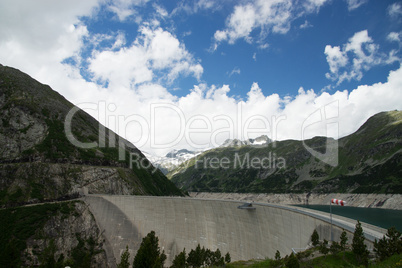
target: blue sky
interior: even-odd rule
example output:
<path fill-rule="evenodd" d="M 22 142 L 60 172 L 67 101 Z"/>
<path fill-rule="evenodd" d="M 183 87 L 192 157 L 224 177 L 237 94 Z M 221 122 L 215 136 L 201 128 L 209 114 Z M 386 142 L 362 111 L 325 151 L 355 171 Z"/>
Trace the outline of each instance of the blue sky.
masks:
<path fill-rule="evenodd" d="M 102 5 L 95 16 L 79 18 L 91 34 L 103 34 L 108 35 L 118 32 L 123 33 L 128 45 L 137 38 L 139 28 L 145 21 L 158 20 L 159 26 L 174 35 L 186 49 L 203 66 L 203 73 L 198 82 L 194 76 L 183 76 L 171 83 L 163 84 L 170 90 L 176 90 L 175 95 L 185 96 L 191 88 L 200 81 L 219 86 L 226 84 L 230 85 L 232 95 L 243 99 L 251 84 L 256 81 L 267 95 L 274 92 L 282 96 L 297 94 L 299 88 L 333 91 L 339 89 L 352 89 L 361 84 L 369 84 L 386 81 L 389 71 L 399 67 L 399 60 L 388 64 L 383 63 L 375 64 L 364 71 L 362 77 L 353 77 L 339 83 L 325 77 L 329 67 L 324 50 L 327 45 L 342 47 L 355 33 L 366 30 L 373 43 L 379 46 L 377 53 L 387 54 L 394 49 L 399 57 L 399 42 L 390 42 L 388 35 L 393 32 L 399 33 L 401 29 L 400 15 L 389 15 L 392 4 L 399 5 L 397 1 L 325 1 L 319 2 L 311 12 L 303 9 L 303 1 L 292 5 L 289 9 L 292 16 L 286 22 L 287 29 L 281 32 L 274 32 L 270 23 L 260 26 L 254 26 L 251 32 L 245 37 L 236 38 L 233 43 L 221 42 L 216 49 L 212 48 L 216 43 L 213 34 L 228 27 L 228 22 L 236 7 L 256 4 L 252 1 L 203 1 L 208 6 L 195 11 L 198 1 L 185 1 L 191 11 L 182 8 L 182 3 L 177 1 L 150 1 L 136 7 L 132 15 L 118 19 L 119 14 L 111 9 L 109 5 Z M 89 50 L 83 49 L 81 56 L 85 58 L 92 48 L 89 44 Z M 163 10 L 163 15 L 158 14 L 158 10 Z M 354 2 L 357 7 L 353 7 Z"/>
<path fill-rule="evenodd" d="M 204 0 L 178 1 L 124 0 L 53 1 L 4 0 L 0 4 L 0 63 L 20 69 L 59 92 L 72 102 L 84 109 L 104 124 L 146 151 L 163 153 L 174 148 L 204 148 L 217 146 L 227 138 L 243 139 L 265 134 L 275 139 L 303 139 L 318 135 L 325 135 L 338 138 L 353 132 L 372 115 L 381 111 L 402 109 L 401 53 L 402 27 L 402 5 L 400 1 L 358 0 L 260 0 L 224 1 Z M 337 119 L 338 129 L 332 132 L 323 124 L 311 124 L 307 135 L 303 124 L 317 111 L 326 111 L 330 109 Z M 163 112 L 155 113 L 155 106 L 165 106 Z M 248 135 L 245 129 L 251 126 L 255 131 Z M 283 118 L 277 127 L 273 127 L 278 118 Z M 89 108 L 88 102 L 94 104 L 98 109 Z M 114 107 L 102 112 L 100 107 Z M 119 116 L 127 120 L 120 124 Z"/>

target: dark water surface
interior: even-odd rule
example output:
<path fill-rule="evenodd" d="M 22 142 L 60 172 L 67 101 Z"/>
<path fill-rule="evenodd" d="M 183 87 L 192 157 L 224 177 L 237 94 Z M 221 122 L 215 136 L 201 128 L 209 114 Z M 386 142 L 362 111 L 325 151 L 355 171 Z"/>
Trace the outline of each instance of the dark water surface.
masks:
<path fill-rule="evenodd" d="M 402 232 L 402 210 L 397 210 L 374 208 L 367 208 L 355 207 L 332 205 L 332 213 L 341 216 L 350 218 L 364 222 L 387 229 L 393 226 Z M 307 208 L 325 212 L 330 213 L 330 205 L 295 205 L 295 206 Z"/>

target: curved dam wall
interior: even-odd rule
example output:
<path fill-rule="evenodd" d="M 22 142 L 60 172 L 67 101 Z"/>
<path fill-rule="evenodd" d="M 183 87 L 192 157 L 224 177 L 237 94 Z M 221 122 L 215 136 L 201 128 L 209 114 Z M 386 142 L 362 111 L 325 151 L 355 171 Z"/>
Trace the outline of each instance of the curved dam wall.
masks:
<path fill-rule="evenodd" d="M 310 240 L 310 236 L 315 228 L 319 232 L 320 238 L 330 240 L 330 222 L 327 216 L 285 206 L 262 204 L 253 204 L 254 210 L 240 209 L 236 208 L 244 203 L 235 201 L 211 200 L 187 198 L 161 197 L 88 195 L 85 199 L 106 239 L 105 244 L 110 266 L 115 267 L 115 263 L 120 261 L 120 256 L 128 244 L 132 259 L 139 247 L 143 237 L 153 230 L 159 238 L 159 244 L 167 256 L 166 264 L 170 265 L 174 257 L 185 248 L 187 253 L 199 244 L 213 250 L 219 248 L 222 253 L 230 252 L 233 261 L 255 259 L 273 258 L 277 249 L 284 256 L 291 253 L 292 248 L 306 248 Z M 333 234 L 334 240 L 338 240 L 343 229 L 347 230 L 350 244 L 356 222 L 345 220 L 333 219 Z M 370 233 L 364 228 L 368 244 L 376 238 L 382 237 L 383 229 L 377 229 Z"/>

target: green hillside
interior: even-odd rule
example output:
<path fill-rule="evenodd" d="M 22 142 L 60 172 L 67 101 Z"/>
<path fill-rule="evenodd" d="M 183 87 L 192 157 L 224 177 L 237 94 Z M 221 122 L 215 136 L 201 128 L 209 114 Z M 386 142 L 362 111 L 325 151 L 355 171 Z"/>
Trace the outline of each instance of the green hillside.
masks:
<path fill-rule="evenodd" d="M 316 137 L 305 141 L 306 146 L 300 141 L 292 140 L 278 141 L 262 147 L 248 146 L 218 148 L 210 150 L 186 162 L 167 175 L 179 188 L 188 191 L 225 192 L 244 193 L 248 192 L 263 193 L 286 193 L 317 192 L 321 193 L 336 192 L 344 193 L 348 192 L 357 193 L 402 193 L 402 111 L 391 111 L 377 114 L 372 117 L 354 133 L 338 140 L 338 165 L 334 166 L 326 164 L 315 157 L 305 148 L 309 147 L 320 153 L 326 153 L 327 137 Z"/>

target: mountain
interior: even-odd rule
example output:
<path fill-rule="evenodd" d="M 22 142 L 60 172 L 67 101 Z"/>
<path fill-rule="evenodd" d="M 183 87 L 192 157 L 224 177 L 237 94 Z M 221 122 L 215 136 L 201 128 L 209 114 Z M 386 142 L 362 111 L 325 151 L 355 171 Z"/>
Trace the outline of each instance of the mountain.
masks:
<path fill-rule="evenodd" d="M 35 202 L 48 199 L 55 199 L 68 196 L 87 189 L 91 193 L 125 194 L 178 195 L 182 194 L 160 171 L 152 166 L 141 152 L 133 145 L 101 125 L 92 117 L 72 104 L 59 94 L 48 86 L 42 84 L 16 69 L 0 65 L 0 204 L 20 202 Z M 130 170 L 130 153 L 136 161 Z M 81 142 L 85 146 L 75 146 L 69 140 Z M 71 121 L 71 127 L 65 128 L 65 122 Z"/>
<path fill-rule="evenodd" d="M 175 169 L 183 163 L 190 159 L 195 157 L 210 149 L 208 149 L 197 151 L 192 151 L 185 149 L 178 150 L 173 150 L 168 153 L 164 156 L 160 157 L 144 152 L 144 155 L 151 161 L 153 165 L 161 170 L 165 175 Z M 254 139 L 248 139 L 244 141 L 241 141 L 237 139 L 228 139 L 221 145 L 218 147 L 236 147 L 245 145 L 258 146 L 264 146 L 272 142 L 266 134 L 261 136 Z"/>
<path fill-rule="evenodd" d="M 294 193 L 308 192 L 327 193 L 332 192 L 349 193 L 402 193 L 402 111 L 391 111 L 377 114 L 367 120 L 355 133 L 337 140 L 324 137 L 317 137 L 304 141 L 290 140 L 271 142 L 265 146 L 259 147 L 236 143 L 237 147 L 219 147 L 205 152 L 189 160 L 170 172 L 168 176 L 179 188 L 189 191 L 202 192 L 221 192 Z"/>
<path fill-rule="evenodd" d="M 173 150 L 168 153 L 164 156 L 160 157 L 144 152 L 144 155 L 151 161 L 154 166 L 158 168 L 165 174 L 167 174 L 181 164 L 186 161 L 202 153 L 202 151 L 190 151 L 186 149 L 182 149 L 178 150 Z"/>
<path fill-rule="evenodd" d="M 219 147 L 237 147 L 246 145 L 255 146 L 263 146 L 267 145 L 273 141 L 266 135 L 263 135 L 254 139 L 248 139 L 244 141 L 243 141 L 236 139 L 228 139 Z"/>

